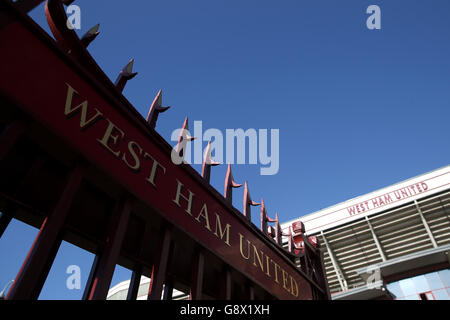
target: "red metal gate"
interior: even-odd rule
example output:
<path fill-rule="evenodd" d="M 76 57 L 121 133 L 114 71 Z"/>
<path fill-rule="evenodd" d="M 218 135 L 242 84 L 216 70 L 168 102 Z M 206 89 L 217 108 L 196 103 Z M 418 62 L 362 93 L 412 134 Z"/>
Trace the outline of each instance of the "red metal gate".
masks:
<path fill-rule="evenodd" d="M 230 166 L 226 177 L 224 197 L 209 185 L 209 172 L 214 164 L 206 156 L 202 176 L 187 164 L 176 165 L 171 160 L 172 147 L 154 130 L 158 115 L 165 110 L 160 92 L 153 103 L 147 119 L 143 118 L 121 94 L 126 82 L 135 76 L 129 64 L 120 74 L 115 84 L 108 79 L 85 49 L 98 33 L 94 29 L 80 40 L 73 31 L 66 28 L 66 17 L 61 0 L 49 0 L 46 5 L 47 18 L 56 42 L 26 15 L 25 11 L 41 1 L 21 1 L 17 4 L 1 0 L 0 45 L 0 92 L 1 102 L 0 171 L 4 180 L 0 186 L 1 209 L 0 233 L 13 217 L 38 227 L 40 231 L 8 295 L 7 299 L 36 299 L 39 295 L 62 240 L 66 240 L 97 255 L 83 297 L 87 299 L 105 299 L 117 263 L 133 270 L 128 299 L 136 298 L 141 275 L 152 277 L 148 299 L 161 299 L 163 288 L 167 291 L 164 296 L 170 298 L 173 287 L 189 291 L 192 299 L 212 298 L 219 299 L 325 299 L 329 297 L 323 271 L 322 259 L 317 239 L 305 239 L 302 225 L 294 225 L 290 234 L 282 234 L 278 219 L 269 219 L 264 203 L 261 203 L 261 231 L 250 222 L 250 206 L 259 205 L 250 199 L 247 182 L 244 191 L 244 215 L 233 207 L 230 200 L 234 188 L 240 186 L 233 181 Z M 179 144 L 188 142 L 189 137 L 180 136 Z M 288 246 L 284 249 L 281 239 L 287 239 Z"/>

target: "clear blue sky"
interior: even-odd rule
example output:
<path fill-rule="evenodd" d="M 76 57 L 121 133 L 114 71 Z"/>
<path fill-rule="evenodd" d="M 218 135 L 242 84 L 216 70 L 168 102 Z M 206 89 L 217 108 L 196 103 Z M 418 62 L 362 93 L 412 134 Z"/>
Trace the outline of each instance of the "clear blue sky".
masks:
<path fill-rule="evenodd" d="M 316 1 L 290 0 L 232 0 L 96 1 L 81 0 L 74 2 L 82 9 L 82 34 L 99 22 L 101 35 L 89 47 L 90 52 L 113 82 L 119 71 L 131 58 L 135 58 L 135 70 L 140 74 L 126 86 L 124 94 L 144 117 L 155 95 L 161 87 L 164 92 L 164 103 L 173 108 L 159 118 L 157 129 L 168 142 L 173 129 L 181 126 L 185 116 L 189 116 L 191 128 L 194 120 L 202 120 L 204 129 L 280 129 L 280 171 L 275 176 L 261 176 L 257 165 L 233 165 L 234 178 L 239 182 L 249 181 L 252 196 L 257 200 L 264 197 L 270 216 L 278 212 L 283 222 L 449 164 L 450 75 L 450 1 L 400 0 L 393 1 L 371 0 Z M 82 282 L 86 281 L 93 257 L 64 244 L 40 298 L 81 298 L 81 291 L 70 291 L 65 288 L 66 266 L 77 263 L 82 268 Z M 14 277 L 37 231 L 13 224 L 0 241 L 0 290 L 6 282 Z M 381 7 L 382 30 L 366 29 L 366 8 L 373 3 Z M 211 184 L 222 193 L 226 166 L 213 168 Z M 48 31 L 42 5 L 32 12 L 32 17 Z M 242 209 L 242 190 L 236 190 L 234 205 Z M 113 284 L 130 276 L 119 271 L 114 278 Z"/>

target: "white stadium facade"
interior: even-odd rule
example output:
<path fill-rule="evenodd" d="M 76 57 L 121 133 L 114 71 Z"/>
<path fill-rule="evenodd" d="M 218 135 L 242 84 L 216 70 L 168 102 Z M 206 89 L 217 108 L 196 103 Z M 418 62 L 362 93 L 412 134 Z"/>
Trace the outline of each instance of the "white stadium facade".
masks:
<path fill-rule="evenodd" d="M 448 300 L 450 296 L 450 166 L 445 167 L 358 197 L 285 223 L 282 226 L 286 233 L 293 222 L 300 220 L 304 223 L 307 235 L 319 237 L 323 254 L 328 284 L 332 299 L 337 300 L 389 299 L 402 300 Z"/>
<path fill-rule="evenodd" d="M 130 286 L 130 280 L 126 280 L 121 282 L 114 286 L 110 289 L 107 296 L 107 300 L 127 300 L 128 291 Z M 150 284 L 150 278 L 143 276 L 141 278 L 140 285 L 138 291 L 136 300 L 147 300 Z M 188 298 L 188 295 L 175 289 L 174 288 L 172 295 L 171 300 L 184 300 Z"/>

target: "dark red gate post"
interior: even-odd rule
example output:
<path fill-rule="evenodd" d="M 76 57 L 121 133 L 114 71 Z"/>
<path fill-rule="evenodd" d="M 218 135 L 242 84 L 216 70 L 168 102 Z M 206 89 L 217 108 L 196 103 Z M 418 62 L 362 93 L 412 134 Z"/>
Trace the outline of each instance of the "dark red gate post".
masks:
<path fill-rule="evenodd" d="M 191 282 L 190 295 L 189 300 L 201 300 L 202 298 L 203 281 L 204 269 L 204 255 L 201 248 L 199 248 L 195 257 L 194 258 L 194 262 L 192 268 L 192 275 Z"/>
<path fill-rule="evenodd" d="M 62 230 L 72 202 L 81 183 L 85 170 L 83 165 L 78 164 L 70 173 L 68 181 L 64 187 L 63 192 L 51 214 L 45 219 L 37 236 L 21 268 L 7 297 L 8 300 L 24 300 L 37 299 L 49 272 L 62 240 Z"/>
<path fill-rule="evenodd" d="M 91 271 L 91 274 L 85 290 L 85 294 L 83 298 L 89 300 L 105 300 L 107 295 L 117 262 L 125 235 L 131 210 L 132 206 L 130 197 L 127 195 L 117 202 L 110 225 L 108 229 L 105 245 L 101 252 L 97 255 Z"/>
<path fill-rule="evenodd" d="M 164 288 L 163 296 L 163 300 L 172 300 L 173 290 L 174 289 L 173 284 L 173 280 L 170 278 L 169 277 L 166 281 Z"/>
<path fill-rule="evenodd" d="M 250 285 L 249 290 L 249 300 L 253 300 L 251 301 L 255 300 L 254 287 Z"/>
<path fill-rule="evenodd" d="M 222 273 L 223 278 L 222 283 L 221 291 L 219 297 L 224 300 L 231 300 L 232 289 L 232 285 L 231 272 L 228 266 L 224 266 Z"/>
<path fill-rule="evenodd" d="M 148 300 L 160 300 L 162 295 L 163 286 L 166 280 L 166 272 L 168 264 L 170 254 L 170 250 L 172 238 L 171 230 L 166 227 L 164 230 L 164 234 L 158 247 L 157 255 L 154 257 L 153 264 L 151 279 L 148 295 Z"/>
<path fill-rule="evenodd" d="M 138 295 L 143 270 L 143 266 L 141 263 L 137 263 L 133 270 L 132 274 L 132 278 L 131 278 L 127 296 L 127 300 L 136 300 Z M 141 240 L 138 258 L 141 259 L 145 259 L 151 243 L 152 239 L 151 227 L 150 223 L 146 222 L 145 221 L 145 225 Z"/>
<path fill-rule="evenodd" d="M 135 300 L 137 299 L 138 291 L 140 286 L 140 282 L 142 274 L 142 268 L 139 266 L 133 270 L 128 291 L 126 300 Z"/>

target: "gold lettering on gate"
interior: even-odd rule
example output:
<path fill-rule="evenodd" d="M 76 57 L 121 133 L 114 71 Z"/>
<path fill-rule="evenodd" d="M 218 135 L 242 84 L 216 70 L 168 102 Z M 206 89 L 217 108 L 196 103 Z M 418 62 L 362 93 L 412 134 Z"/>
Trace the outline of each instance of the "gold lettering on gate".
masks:
<path fill-rule="evenodd" d="M 113 147 L 117 147 L 119 143 L 119 138 L 123 138 L 125 136 L 124 132 L 108 119 L 106 119 L 109 123 L 109 124 L 102 139 L 97 139 L 98 142 L 114 155 L 119 158 L 121 153 L 120 150 L 115 151 L 111 148 Z M 120 136 L 116 134 L 114 136 L 115 131 L 117 131 L 120 135 Z M 113 146 L 110 145 L 111 142 L 113 142 Z"/>
<path fill-rule="evenodd" d="M 173 202 L 178 205 L 177 206 L 181 208 L 180 201 L 180 197 L 187 201 L 188 203 L 188 205 L 186 209 L 185 210 L 188 214 L 192 216 L 191 209 L 192 211 L 192 205 L 194 194 L 189 190 L 188 189 L 189 195 L 188 197 L 187 197 L 182 194 L 181 191 L 183 185 L 177 178 L 177 183 L 178 183 L 176 196 Z"/>
<path fill-rule="evenodd" d="M 65 104 L 64 115 L 69 118 L 73 116 L 81 110 L 80 121 L 80 126 L 82 129 L 86 129 L 97 121 L 103 118 L 103 114 L 95 107 L 96 114 L 89 119 L 87 119 L 88 109 L 88 101 L 86 100 L 74 108 L 72 105 L 73 98 L 75 94 L 78 95 L 78 92 L 67 83 L 66 84 L 68 87 L 67 95 Z"/>
<path fill-rule="evenodd" d="M 220 218 L 220 217 L 216 212 L 216 225 L 214 235 L 220 239 L 223 240 L 224 236 L 226 235 L 224 242 L 229 246 L 231 247 L 230 240 L 230 231 L 231 225 L 227 223 L 225 229 L 226 230 L 222 230 L 222 226 Z M 219 236 L 220 233 L 220 238 Z"/>
<path fill-rule="evenodd" d="M 138 143 L 134 141 L 130 141 L 128 144 L 128 149 L 133 159 L 135 164 L 131 165 L 127 159 L 126 154 L 126 153 L 123 154 L 122 159 L 127 166 L 131 169 L 135 171 L 139 171 L 141 166 L 140 158 L 138 156 L 142 155 L 143 150 L 139 145 Z M 139 152 L 139 154 L 137 154 L 135 149 L 136 147 Z"/>
<path fill-rule="evenodd" d="M 253 253 L 254 251 L 253 258 L 253 265 L 257 267 L 256 261 L 257 259 L 262 272 L 263 271 L 264 273 L 264 269 L 263 260 L 264 254 L 262 250 L 260 250 L 261 256 L 259 255 L 257 247 L 253 244 L 252 243 L 253 249 Z"/>
<path fill-rule="evenodd" d="M 89 111 L 89 105 L 87 99 L 76 106 L 73 106 L 74 96 L 79 94 L 74 88 L 67 84 L 68 88 L 64 111 L 64 115 L 69 119 L 80 112 L 80 121 L 79 123 L 81 130 L 85 130 L 101 119 L 105 119 L 108 124 L 101 139 L 96 139 L 100 144 L 114 156 L 119 159 L 131 170 L 136 173 L 140 172 L 142 167 L 145 166 L 146 160 L 151 160 L 152 163 L 150 171 L 147 171 L 146 181 L 156 188 L 156 180 L 159 172 L 162 171 L 165 176 L 166 168 L 158 161 L 143 149 L 140 144 L 136 141 L 125 138 L 125 132 L 116 125 L 109 119 L 104 117 L 102 112 L 95 108 L 95 114 Z M 294 297 L 298 297 L 299 293 L 298 285 L 295 279 L 285 270 L 265 253 L 243 235 L 239 232 L 239 246 L 240 254 L 244 261 L 250 264 L 280 286 Z M 230 242 L 231 224 L 227 223 L 222 224 L 221 216 L 216 211 L 212 217 L 215 221 L 210 221 L 207 204 L 205 202 L 199 211 L 194 206 L 195 194 L 176 178 L 177 186 L 175 197 L 171 199 L 178 207 L 182 209 L 197 222 L 203 225 L 209 232 L 222 241 L 228 246 L 233 248 Z M 124 143 L 121 151 L 120 144 L 121 140 L 127 141 L 126 148 Z M 214 233 L 211 228 L 211 224 L 215 226 Z M 194 217 L 192 211 L 199 213 Z M 244 240 L 247 243 L 245 248 Z M 183 204 L 180 200 L 184 200 Z"/>
<path fill-rule="evenodd" d="M 247 240 L 247 257 L 243 252 L 243 242 L 244 236 L 240 233 L 239 232 L 240 240 L 240 252 L 242 257 L 247 260 L 250 258 L 250 241 Z"/>
<path fill-rule="evenodd" d="M 202 208 L 199 214 L 195 219 L 196 220 L 200 223 L 200 217 L 203 217 L 205 220 L 205 228 L 209 230 L 210 231 L 212 231 L 210 227 L 209 218 L 208 214 L 207 207 L 206 203 L 205 203 Z"/>
<path fill-rule="evenodd" d="M 147 153 L 145 153 L 144 158 L 146 159 L 150 158 L 153 162 L 152 168 L 149 176 L 146 180 L 153 186 L 156 188 L 156 184 L 155 182 L 157 173 L 157 169 L 160 168 L 162 169 L 164 174 L 166 174 L 166 168 L 163 166 L 157 161 Z"/>

